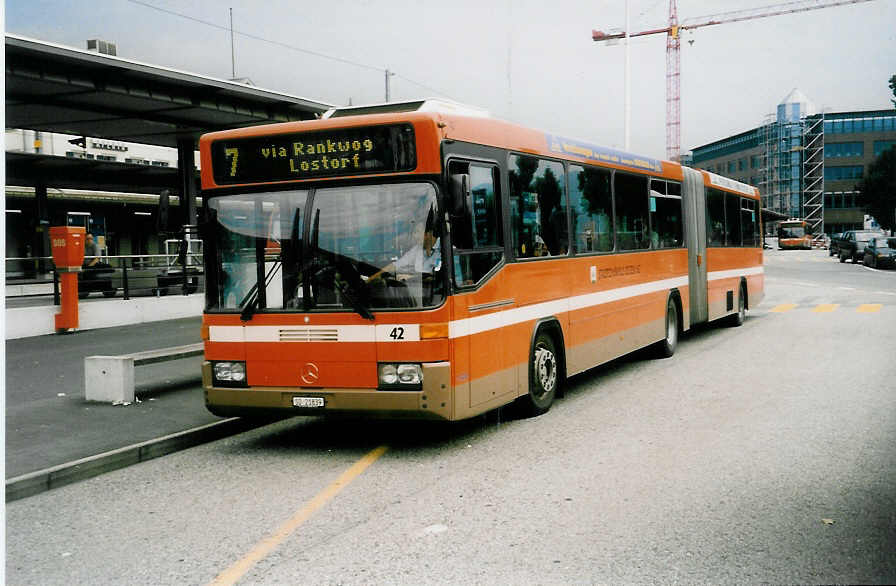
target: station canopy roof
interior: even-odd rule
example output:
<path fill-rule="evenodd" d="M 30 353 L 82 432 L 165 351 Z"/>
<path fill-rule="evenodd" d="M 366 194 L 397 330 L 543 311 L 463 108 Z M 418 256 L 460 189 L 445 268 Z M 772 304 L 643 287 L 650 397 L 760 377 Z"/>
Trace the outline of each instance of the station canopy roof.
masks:
<path fill-rule="evenodd" d="M 5 80 L 5 103 L 6 127 L 176 148 L 180 139 L 196 139 L 205 132 L 270 123 L 314 119 L 333 106 L 328 104 L 231 81 L 222 80 L 89 51 L 76 49 L 6 33 Z M 181 185 L 176 168 L 158 168 L 118 162 L 105 162 L 21 152 L 6 152 L 7 184 L 25 186 L 45 185 L 51 187 L 158 193 L 161 188 L 176 188 Z"/>
<path fill-rule="evenodd" d="M 311 119 L 330 108 L 329 104 L 229 81 L 221 80 L 117 57 L 6 34 L 5 89 L 6 127 L 51 132 L 170 147 L 176 147 L 179 138 L 196 138 L 204 132 L 269 123 Z"/>

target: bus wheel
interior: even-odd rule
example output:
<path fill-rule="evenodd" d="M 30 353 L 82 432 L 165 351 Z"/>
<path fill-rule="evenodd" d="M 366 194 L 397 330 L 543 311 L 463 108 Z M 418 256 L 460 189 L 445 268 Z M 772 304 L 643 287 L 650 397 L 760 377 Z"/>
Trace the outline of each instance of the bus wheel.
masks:
<path fill-rule="evenodd" d="M 729 325 L 733 327 L 739 327 L 744 323 L 746 310 L 745 303 L 745 289 L 742 283 L 739 288 L 738 301 L 738 307 L 737 312 L 729 317 Z"/>
<path fill-rule="evenodd" d="M 671 296 L 668 301 L 665 322 L 665 338 L 656 344 L 657 355 L 661 358 L 667 358 L 672 356 L 676 350 L 679 336 L 679 317 L 677 307 L 674 300 Z"/>
<path fill-rule="evenodd" d="M 560 375 L 557 356 L 553 338 L 542 330 L 536 337 L 530 362 L 530 370 L 529 391 L 527 395 L 520 397 L 519 402 L 520 413 L 524 416 L 530 417 L 543 414 L 549 410 L 556 396 L 559 384 Z"/>

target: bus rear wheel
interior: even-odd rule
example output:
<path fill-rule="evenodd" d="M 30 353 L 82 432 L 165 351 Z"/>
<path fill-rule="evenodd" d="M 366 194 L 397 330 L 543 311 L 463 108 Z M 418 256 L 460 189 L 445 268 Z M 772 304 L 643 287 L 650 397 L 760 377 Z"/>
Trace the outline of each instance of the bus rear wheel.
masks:
<path fill-rule="evenodd" d="M 679 318 L 677 306 L 673 298 L 670 297 L 667 304 L 667 309 L 665 321 L 665 338 L 657 343 L 656 350 L 658 357 L 663 358 L 667 358 L 673 356 L 677 347 L 679 336 Z"/>
<path fill-rule="evenodd" d="M 530 359 L 529 378 L 529 392 L 518 399 L 518 407 L 521 415 L 528 417 L 538 416 L 549 410 L 556 396 L 560 382 L 560 372 L 556 348 L 553 338 L 542 330 L 537 334 Z"/>

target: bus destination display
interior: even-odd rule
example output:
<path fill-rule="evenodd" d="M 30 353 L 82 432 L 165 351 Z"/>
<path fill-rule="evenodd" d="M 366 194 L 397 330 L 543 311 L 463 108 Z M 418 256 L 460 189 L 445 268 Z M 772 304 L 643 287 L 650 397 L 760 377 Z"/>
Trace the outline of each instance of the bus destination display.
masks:
<path fill-rule="evenodd" d="M 341 129 L 306 133 L 291 133 L 241 139 L 215 141 L 211 148 L 213 174 L 216 184 L 239 184 L 326 177 L 409 171 L 417 167 L 413 127 L 408 124 Z"/>

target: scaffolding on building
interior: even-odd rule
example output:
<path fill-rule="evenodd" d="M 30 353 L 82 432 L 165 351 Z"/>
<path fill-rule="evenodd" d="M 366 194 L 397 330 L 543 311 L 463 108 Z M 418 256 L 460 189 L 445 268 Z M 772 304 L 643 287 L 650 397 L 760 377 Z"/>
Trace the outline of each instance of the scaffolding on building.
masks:
<path fill-rule="evenodd" d="M 763 200 L 763 207 L 788 217 L 804 219 L 812 230 L 816 244 L 821 245 L 824 240 L 824 114 L 802 117 L 798 120 L 780 120 L 775 114 L 769 114 L 760 128 L 761 153 L 760 176 L 759 185 Z"/>
<path fill-rule="evenodd" d="M 824 221 L 824 117 L 823 113 L 803 118 L 803 163 L 802 167 L 803 205 L 804 217 L 812 231 L 814 245 L 821 246 L 825 244 Z"/>
<path fill-rule="evenodd" d="M 776 115 L 770 114 L 760 128 L 760 142 L 763 148 L 760 149 L 760 165 L 759 186 L 763 207 L 770 210 L 781 213 L 780 194 L 780 175 L 778 161 L 779 144 L 780 142 Z"/>

